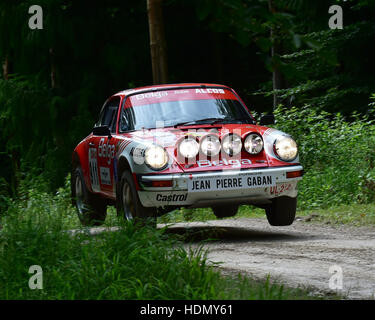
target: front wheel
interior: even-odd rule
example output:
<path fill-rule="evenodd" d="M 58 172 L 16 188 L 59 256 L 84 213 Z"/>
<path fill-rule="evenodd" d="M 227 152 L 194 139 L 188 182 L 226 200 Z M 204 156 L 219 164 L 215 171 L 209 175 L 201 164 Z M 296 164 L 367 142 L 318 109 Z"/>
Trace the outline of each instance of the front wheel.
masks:
<path fill-rule="evenodd" d="M 141 203 L 139 199 L 134 181 L 132 175 L 129 171 L 125 171 L 122 175 L 121 178 L 116 199 L 117 215 L 124 217 L 125 220 L 130 221 L 134 221 L 142 226 L 147 224 L 151 226 L 156 227 L 156 209 L 152 208 L 144 207 Z"/>
<path fill-rule="evenodd" d="M 275 226 L 287 226 L 292 224 L 295 218 L 296 212 L 297 198 L 293 198 L 284 196 L 282 197 L 274 198 L 271 204 L 266 207 L 266 213 L 267 219 L 270 225 Z"/>
<path fill-rule="evenodd" d="M 82 224 L 86 226 L 99 225 L 103 224 L 105 220 L 106 216 L 106 212 L 107 206 L 104 200 L 93 194 L 87 190 L 82 170 L 80 167 L 76 167 L 72 172 L 71 181 L 71 186 L 72 200 L 73 204 L 77 209 L 78 216 Z"/>
<path fill-rule="evenodd" d="M 238 210 L 239 205 L 223 205 L 225 206 L 217 207 L 213 207 L 212 209 L 214 213 L 217 218 L 222 218 L 231 217 L 235 216 Z"/>

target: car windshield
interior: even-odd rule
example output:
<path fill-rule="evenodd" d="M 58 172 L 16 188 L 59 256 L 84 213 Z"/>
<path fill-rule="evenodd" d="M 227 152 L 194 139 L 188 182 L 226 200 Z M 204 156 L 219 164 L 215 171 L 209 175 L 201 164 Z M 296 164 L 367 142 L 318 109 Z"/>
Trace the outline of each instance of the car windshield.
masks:
<path fill-rule="evenodd" d="M 159 127 L 181 126 L 195 124 L 233 123 L 255 123 L 251 116 L 242 104 L 238 100 L 230 99 L 203 99 L 199 100 L 184 100 L 161 102 L 124 108 L 121 119 L 121 131 L 138 130 L 143 128 L 148 129 Z"/>

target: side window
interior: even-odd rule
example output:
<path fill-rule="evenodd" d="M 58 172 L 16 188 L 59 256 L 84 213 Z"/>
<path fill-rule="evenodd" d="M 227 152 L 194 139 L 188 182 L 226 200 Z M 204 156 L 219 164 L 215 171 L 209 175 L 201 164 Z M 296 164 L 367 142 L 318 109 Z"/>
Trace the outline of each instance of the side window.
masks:
<path fill-rule="evenodd" d="M 131 124 L 129 120 L 129 114 L 128 110 L 130 109 L 123 109 L 122 114 L 121 112 L 120 127 L 121 132 L 125 132 L 132 129 L 131 126 Z"/>
<path fill-rule="evenodd" d="M 117 112 L 119 107 L 120 99 L 119 97 L 116 97 L 107 102 L 104 106 L 100 115 L 99 121 L 98 121 L 97 125 L 102 126 L 108 126 L 110 129 L 112 133 L 116 132 L 116 128 Z"/>
<path fill-rule="evenodd" d="M 134 113 L 133 108 L 127 107 L 126 106 L 126 102 L 130 100 L 124 100 L 121 110 L 122 109 L 120 117 L 120 129 L 119 127 L 120 132 L 124 132 L 135 129 L 134 128 Z"/>

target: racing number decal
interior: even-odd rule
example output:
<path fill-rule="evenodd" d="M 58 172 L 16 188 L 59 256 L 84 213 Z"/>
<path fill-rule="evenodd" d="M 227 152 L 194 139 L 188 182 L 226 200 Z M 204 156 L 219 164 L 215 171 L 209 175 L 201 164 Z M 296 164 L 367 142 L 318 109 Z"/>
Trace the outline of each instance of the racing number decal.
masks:
<path fill-rule="evenodd" d="M 98 156 L 100 157 L 107 158 L 107 164 L 109 165 L 111 164 L 111 160 L 114 158 L 115 154 L 115 145 L 113 144 L 109 144 L 105 143 L 105 138 L 101 138 L 99 143 L 98 150 Z"/>
<path fill-rule="evenodd" d="M 94 148 L 89 148 L 89 165 L 90 177 L 92 189 L 95 192 L 100 192 L 100 187 L 98 173 L 97 153 L 97 150 Z"/>
<path fill-rule="evenodd" d="M 100 167 L 100 177 L 102 184 L 111 186 L 111 182 L 110 169 L 106 167 Z"/>

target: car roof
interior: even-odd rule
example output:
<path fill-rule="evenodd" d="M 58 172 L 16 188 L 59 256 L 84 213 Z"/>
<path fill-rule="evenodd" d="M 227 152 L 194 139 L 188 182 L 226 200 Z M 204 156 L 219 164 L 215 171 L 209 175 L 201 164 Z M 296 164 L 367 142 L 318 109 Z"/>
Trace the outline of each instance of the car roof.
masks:
<path fill-rule="evenodd" d="M 178 89 L 198 87 L 203 87 L 201 88 L 210 87 L 218 87 L 230 89 L 230 88 L 224 85 L 219 84 L 199 83 L 179 83 L 177 84 L 170 84 L 154 85 L 135 88 L 121 91 L 113 95 L 114 96 L 126 96 L 137 93 L 141 93 L 153 91 L 163 90 L 174 89 L 178 88 Z"/>

